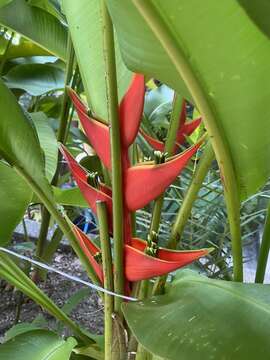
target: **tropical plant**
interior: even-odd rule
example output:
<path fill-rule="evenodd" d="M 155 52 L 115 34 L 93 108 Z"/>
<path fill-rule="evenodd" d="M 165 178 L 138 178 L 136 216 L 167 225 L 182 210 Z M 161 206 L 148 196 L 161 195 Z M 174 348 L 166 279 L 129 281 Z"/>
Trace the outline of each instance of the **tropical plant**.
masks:
<path fill-rule="evenodd" d="M 243 246 L 247 238 L 253 238 L 264 218 L 270 168 L 268 160 L 270 145 L 268 134 L 269 54 L 268 3 L 228 0 L 221 2 L 210 0 L 199 3 L 193 0 L 150 1 L 136 0 L 61 0 L 0 0 L 0 183 L 0 277 L 33 300 L 71 330 L 72 335 L 66 339 L 36 323 L 15 325 L 6 335 L 0 354 L 3 358 L 56 359 L 218 359 L 268 359 L 270 354 L 268 343 L 269 317 L 268 285 L 243 283 Z M 95 288 L 104 304 L 104 337 L 91 334 L 68 316 L 72 306 L 60 308 L 39 288 L 39 282 L 45 279 L 48 266 L 64 235 L 84 267 L 91 281 L 87 285 Z M 30 207 L 40 210 L 42 220 L 39 237 L 34 248 L 36 260 L 10 249 L 12 232 Z M 269 250 L 269 217 L 267 213 L 259 254 L 255 282 L 263 284 Z M 81 207 L 95 216 L 94 221 L 97 230 L 87 235 L 75 222 Z M 70 300 L 74 304 L 89 293 L 83 291 Z M 52 224 L 56 225 L 51 241 L 47 240 L 48 230 Z M 25 260 L 35 265 L 34 272 L 25 264 Z M 178 269 L 193 262 L 188 271 Z"/>

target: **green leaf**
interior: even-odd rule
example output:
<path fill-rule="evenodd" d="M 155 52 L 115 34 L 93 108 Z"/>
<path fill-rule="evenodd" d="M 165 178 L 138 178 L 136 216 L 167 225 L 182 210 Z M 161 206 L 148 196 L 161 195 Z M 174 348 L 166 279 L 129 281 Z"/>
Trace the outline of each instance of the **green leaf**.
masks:
<path fill-rule="evenodd" d="M 258 190 L 266 181 L 270 174 L 270 140 L 268 135 L 270 131 L 270 122 L 268 121 L 270 110 L 268 99 L 270 94 L 270 73 L 268 69 L 270 54 L 270 42 L 265 34 L 269 29 L 269 13 L 266 1 L 257 2 L 250 6 L 251 2 L 230 0 L 219 2 L 212 0 L 207 0 L 199 3 L 195 0 L 188 1 L 180 0 L 172 0 L 167 2 L 160 0 L 145 2 L 139 1 L 107 0 L 117 33 L 122 54 L 125 62 L 130 69 L 143 72 L 164 82 L 187 98 L 191 98 L 175 66 L 157 38 L 137 10 L 134 3 L 151 8 L 155 13 L 158 24 L 168 31 L 174 40 L 172 47 L 182 54 L 204 94 L 204 98 L 215 117 L 215 125 L 229 148 L 241 196 L 245 198 Z M 252 7 L 252 12 L 246 9 Z"/>
<path fill-rule="evenodd" d="M 53 191 L 55 200 L 59 205 L 73 206 L 87 208 L 90 206 L 88 204 L 82 195 L 79 188 L 75 187 L 76 188 L 66 189 L 62 189 L 55 187 L 53 187 Z"/>
<path fill-rule="evenodd" d="M 32 119 L 35 127 L 37 131 L 38 136 L 41 147 L 43 149 L 45 156 L 45 168 L 47 179 L 51 181 L 55 173 L 57 167 L 58 157 L 58 145 L 55 133 L 49 124 L 47 116 L 42 112 L 38 112 L 34 113 L 29 113 Z"/>
<path fill-rule="evenodd" d="M 101 17 L 101 0 L 82 0 L 78 1 L 68 0 L 62 0 L 63 7 L 68 23 L 83 82 L 88 102 L 94 112 L 102 119 L 108 120 L 107 107 L 105 73 L 105 66 L 103 52 L 103 31 Z M 116 61 L 118 81 L 118 95 L 120 100 L 124 94 L 131 78 L 131 74 L 123 64 L 116 41 Z"/>
<path fill-rule="evenodd" d="M 0 107 L 2 115 L 0 125 L 0 155 L 10 164 L 26 179 L 28 184 L 35 183 L 52 202 L 53 200 L 50 186 L 45 176 L 45 167 L 44 156 L 41 150 L 37 134 L 32 124 L 19 105 L 15 97 L 2 81 L 0 79 Z"/>
<path fill-rule="evenodd" d="M 10 4 L 0 9 L 0 24 L 10 29 L 19 33 L 26 38 L 63 60 L 66 58 L 67 38 L 67 31 L 64 25 L 53 16 L 45 11 L 33 6 L 28 5 L 26 1 L 17 0 L 13 0 Z"/>
<path fill-rule="evenodd" d="M 32 192 L 23 179 L 8 165 L 1 161 L 0 162 L 0 246 L 6 246 L 11 239 L 12 234 L 15 228 L 21 220 L 25 212 L 30 201 L 32 196 Z"/>
<path fill-rule="evenodd" d="M 123 309 L 125 317 L 132 331 L 141 344 L 152 353 L 167 359 L 178 360 L 181 353 L 181 360 L 199 360 L 220 359 L 241 360 L 257 358 L 266 359 L 270 357 L 269 338 L 270 324 L 269 285 L 247 284 L 209 279 L 194 272 L 186 270 L 180 272 L 179 278 L 172 283 L 165 295 L 155 297 L 151 299 L 134 303 L 124 303 Z M 153 325 L 155 330 L 153 337 Z"/>
<path fill-rule="evenodd" d="M 50 91 L 53 91 L 64 88 L 64 72 L 60 69 L 54 65 L 46 64 L 35 64 L 24 64 L 18 65 L 12 68 L 4 77 L 5 81 L 9 88 L 23 89 L 30 94 L 34 96 L 39 96 L 44 94 Z"/>
<path fill-rule="evenodd" d="M 73 349 L 77 344 L 76 338 L 69 337 L 66 341 L 60 338 L 55 334 L 51 332 L 44 330 L 34 330 L 26 333 L 21 334 L 1 345 L 0 350 L 0 354 L 1 358 L 8 360 L 19 360 L 23 359 L 32 360 L 67 360 L 69 359 Z"/>
<path fill-rule="evenodd" d="M 14 337 L 27 332 L 34 330 L 38 330 L 42 329 L 40 327 L 35 325 L 35 324 L 24 322 L 26 323 L 19 323 L 11 327 L 5 334 L 4 342 L 6 342 Z"/>
<path fill-rule="evenodd" d="M 12 1 L 14 0 L 0 0 L 0 8 L 8 4 Z"/>
<path fill-rule="evenodd" d="M 32 6 L 35 6 L 42 9 L 46 11 L 57 18 L 59 20 L 64 22 L 65 20 L 59 9 L 57 5 L 58 4 L 58 0 L 28 0 L 28 4 Z"/>

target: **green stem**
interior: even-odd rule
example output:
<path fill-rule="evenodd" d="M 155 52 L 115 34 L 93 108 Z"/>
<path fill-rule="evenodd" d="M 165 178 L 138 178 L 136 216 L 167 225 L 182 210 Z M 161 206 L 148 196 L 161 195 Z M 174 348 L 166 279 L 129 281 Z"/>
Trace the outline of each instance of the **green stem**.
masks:
<path fill-rule="evenodd" d="M 97 214 L 99 222 L 100 239 L 102 255 L 102 259 L 104 280 L 104 288 L 108 290 L 113 291 L 113 282 L 112 259 L 110 242 L 107 213 L 106 206 L 105 202 L 97 201 Z M 113 321 L 112 316 L 114 309 L 114 301 L 112 295 L 104 294 L 104 311 L 105 315 L 104 320 L 104 333 L 105 359 L 112 360 L 112 350 L 113 328 Z"/>
<path fill-rule="evenodd" d="M 168 152 L 168 156 L 172 156 L 173 154 L 176 139 L 177 131 L 179 127 L 180 114 L 182 107 L 183 97 L 175 93 L 173 104 L 172 112 L 170 121 L 170 125 L 165 143 L 165 148 L 164 152 Z M 160 222 L 163 203 L 164 197 L 164 193 L 155 200 L 150 228 L 150 233 L 153 231 L 158 232 Z"/>
<path fill-rule="evenodd" d="M 67 88 L 71 80 L 73 71 L 74 55 L 74 51 L 71 40 L 70 35 L 68 37 L 68 46 L 67 51 L 68 57 L 66 70 L 65 77 L 65 82 L 64 89 L 63 98 L 60 117 L 59 122 L 59 127 L 57 135 L 57 141 L 63 143 L 65 139 L 68 126 L 69 123 L 67 119 L 69 114 L 70 102 L 68 97 Z M 43 206 L 42 211 L 42 220 L 37 246 L 36 254 L 38 258 L 42 258 L 46 244 L 50 221 L 51 216 L 48 210 Z M 51 182 L 51 186 L 56 186 L 58 181 L 61 166 L 62 156 L 60 152 L 58 154 L 58 162 L 55 174 Z"/>
<path fill-rule="evenodd" d="M 109 117 L 110 129 L 111 152 L 112 168 L 112 183 L 113 195 L 112 193 L 113 209 L 114 261 L 114 288 L 116 293 L 120 294 L 124 294 L 124 280 L 123 257 L 123 248 L 124 244 L 123 231 L 123 208 L 122 185 L 121 151 L 121 146 L 118 109 L 117 84 L 114 44 L 114 36 L 112 23 L 104 0 L 102 6 L 103 33 L 104 41 L 104 51 L 105 69 L 107 98 L 107 105 Z M 115 311 L 121 313 L 121 308 L 122 299 L 115 297 Z"/>
<path fill-rule="evenodd" d="M 200 160 L 188 189 L 178 213 L 175 220 L 167 247 L 170 248 L 175 249 L 182 235 L 184 228 L 191 213 L 192 208 L 193 204 L 197 197 L 199 191 L 202 185 L 204 179 L 211 165 L 214 158 L 214 154 L 211 143 L 209 141 L 206 146 L 203 154 Z M 154 285 L 153 290 L 153 294 L 157 295 L 163 293 L 165 282 L 166 284 L 167 274 L 157 279 Z"/>
<path fill-rule="evenodd" d="M 174 223 L 172 228 L 170 240 L 168 244 L 168 248 L 175 248 L 181 237 L 185 226 L 191 213 L 192 208 L 193 204 L 197 197 L 199 191 L 201 187 L 207 173 L 214 159 L 214 154 L 212 146 L 210 142 L 208 142 L 201 157 L 191 182 L 183 200 L 182 204 L 177 215 Z"/>
<path fill-rule="evenodd" d="M 216 111 L 213 106 L 212 100 L 203 86 L 203 81 L 199 78 L 199 74 L 192 67 L 188 60 L 186 55 L 178 45 L 179 38 L 177 39 L 165 22 L 152 1 L 132 0 L 134 4 L 160 42 L 181 77 L 184 81 L 188 88 L 194 101 L 203 117 L 207 129 L 216 155 L 224 185 L 225 198 L 228 212 L 228 216 L 232 240 L 232 248 L 234 275 L 234 281 L 243 281 L 243 271 L 242 252 L 240 223 L 240 201 L 233 164 L 228 144 L 222 135 L 216 120 Z"/>
<path fill-rule="evenodd" d="M 4 74 L 3 73 L 3 70 L 6 63 L 8 53 L 10 46 L 11 46 L 14 35 L 14 32 L 12 32 L 12 33 L 9 40 L 8 41 L 8 42 L 3 55 L 2 56 L 0 67 L 0 75 Z"/>
<path fill-rule="evenodd" d="M 263 235 L 259 253 L 259 255 L 256 272 L 255 282 L 258 283 L 263 283 L 264 280 L 267 263 L 268 258 L 269 254 L 270 244 L 270 203 L 268 207 L 268 208 L 265 222 Z"/>
<path fill-rule="evenodd" d="M 42 258 L 43 253 L 46 245 L 47 236 L 50 222 L 50 214 L 47 209 L 43 206 L 42 207 L 42 219 L 41 226 L 37 243 L 36 254 L 36 255 L 38 259 Z"/>

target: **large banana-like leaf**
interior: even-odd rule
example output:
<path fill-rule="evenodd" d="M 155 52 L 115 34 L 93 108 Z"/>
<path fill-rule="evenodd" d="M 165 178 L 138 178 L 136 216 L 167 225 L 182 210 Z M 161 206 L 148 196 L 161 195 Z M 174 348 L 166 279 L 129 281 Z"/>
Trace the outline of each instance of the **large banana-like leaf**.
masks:
<path fill-rule="evenodd" d="M 63 0 L 63 7 L 68 23 L 82 78 L 87 97 L 88 102 L 94 112 L 102 119 L 107 120 L 108 118 L 107 109 L 105 71 L 105 67 L 103 47 L 103 28 L 101 16 L 101 5 L 102 1 L 98 0 L 82 0 L 78 1 L 68 0 Z M 119 101 L 123 95 L 131 78 L 131 74 L 125 66 L 121 58 L 118 47 L 116 42 L 116 60 L 118 83 L 118 89 Z"/>
<path fill-rule="evenodd" d="M 30 360 L 69 360 L 73 349 L 77 344 L 76 339 L 71 337 L 66 340 L 58 337 L 55 333 L 45 330 L 33 330 L 28 332 L 18 335 L 14 338 L 1 345 L 0 350 L 0 354 L 1 358 L 8 360 L 18 360 L 24 358 Z"/>
<path fill-rule="evenodd" d="M 226 360 L 265 359 L 270 358 L 269 338 L 270 324 L 269 285 L 247 284 L 209 279 L 187 270 L 181 272 L 181 276 L 168 288 L 168 292 L 164 295 L 136 303 L 127 303 L 123 304 L 124 315 L 132 331 L 141 344 L 151 352 L 165 359 L 176 360 L 211 360 L 222 359 Z"/>
<path fill-rule="evenodd" d="M 245 198 L 256 191 L 264 184 L 270 173 L 270 139 L 268 135 L 270 131 L 270 108 L 268 100 L 270 96 L 270 72 L 269 68 L 270 48 L 268 19 L 269 13 L 265 7 L 266 1 L 254 2 L 229 0 L 224 1 L 208 0 L 200 2 L 196 0 L 155 0 L 143 1 L 107 0 L 116 29 L 123 58 L 129 68 L 157 78 L 183 94 L 186 98 L 192 99 L 181 79 L 175 63 L 156 35 L 161 28 L 167 32 L 173 40 L 168 46 L 181 53 L 185 63 L 203 94 L 203 100 L 207 105 L 215 118 L 215 124 L 219 134 L 228 148 L 241 197 Z M 146 22 L 142 15 L 142 7 L 146 7 L 155 14 L 155 33 L 150 29 L 151 19 Z"/>
<path fill-rule="evenodd" d="M 6 246 L 10 240 L 15 227 L 21 220 L 31 199 L 32 192 L 23 179 L 21 179 L 13 169 L 2 161 L 0 161 L 0 246 Z"/>
<path fill-rule="evenodd" d="M 1 25 L 19 33 L 32 41 L 49 52 L 64 60 L 66 59 L 67 36 L 67 31 L 64 25 L 52 15 L 44 11 L 39 8 L 28 5 L 26 1 L 18 0 L 14 0 L 0 9 L 0 23 Z"/>

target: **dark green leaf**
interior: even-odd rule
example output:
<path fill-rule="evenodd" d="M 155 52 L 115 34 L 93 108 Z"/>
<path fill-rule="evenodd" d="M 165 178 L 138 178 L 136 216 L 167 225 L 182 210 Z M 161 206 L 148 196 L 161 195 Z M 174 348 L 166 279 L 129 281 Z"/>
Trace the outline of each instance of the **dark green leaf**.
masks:
<path fill-rule="evenodd" d="M 36 183 L 41 190 L 45 193 L 47 197 L 53 201 L 50 186 L 45 176 L 45 169 L 44 156 L 41 150 L 37 134 L 30 120 L 25 114 L 17 102 L 15 97 L 2 81 L 0 79 L 0 106 L 2 117 L 1 115 L 0 130 L 0 153 L 3 158 L 12 165 L 22 175 L 26 178 L 29 184 L 32 182 Z"/>
<path fill-rule="evenodd" d="M 28 5 L 26 1 L 18 0 L 13 0 L 10 4 L 0 9 L 0 24 L 8 28 L 21 34 L 49 52 L 64 60 L 66 59 L 67 36 L 67 31 L 64 25 L 53 16 L 45 11 L 38 8 Z"/>
<path fill-rule="evenodd" d="M 190 271 L 181 271 L 178 279 L 173 282 L 165 295 L 155 297 L 151 299 L 134 303 L 124 303 L 123 308 L 124 314 L 132 331 L 143 346 L 153 353 L 167 359 L 178 360 L 181 353 L 181 360 L 211 360 L 222 359 L 227 360 L 266 359 L 270 357 L 269 339 L 270 323 L 270 285 L 246 284 L 209 279 Z"/>
<path fill-rule="evenodd" d="M 3 246 L 7 245 L 11 239 L 12 234 L 15 228 L 21 220 L 25 212 L 30 201 L 32 196 L 32 192 L 23 179 L 15 172 L 13 168 L 6 164 L 2 161 L 0 161 L 0 245 Z"/>
<path fill-rule="evenodd" d="M 74 338 L 69 337 L 66 341 L 60 338 L 55 334 L 51 332 L 44 330 L 34 330 L 19 335 L 15 337 L 3 344 L 0 348 L 0 355 L 2 359 L 9 360 L 19 360 L 23 359 L 32 360 L 68 360 L 74 347 L 76 346 L 77 342 Z"/>

